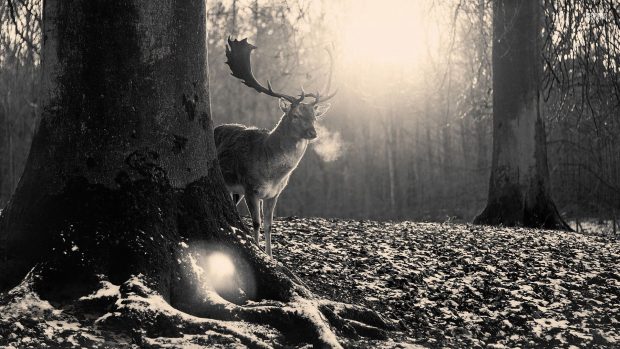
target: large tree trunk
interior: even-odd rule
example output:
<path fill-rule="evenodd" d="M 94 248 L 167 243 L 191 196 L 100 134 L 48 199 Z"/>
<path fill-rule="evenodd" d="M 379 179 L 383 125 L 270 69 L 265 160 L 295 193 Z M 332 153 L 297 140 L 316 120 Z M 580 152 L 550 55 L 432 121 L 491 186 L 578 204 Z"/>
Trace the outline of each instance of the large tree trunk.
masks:
<path fill-rule="evenodd" d="M 43 77 L 42 115 L 23 176 L 12 200 L 0 219 L 0 292 L 17 285 L 31 269 L 28 280 L 42 297 L 59 302 L 71 302 L 96 289 L 102 280 L 126 285 L 122 298 L 133 292 L 147 296 L 148 292 L 136 291 L 137 276 L 172 305 L 193 314 L 227 320 L 236 319 L 269 324 L 282 331 L 283 337 L 322 346 L 338 346 L 332 329 L 355 335 L 357 328 L 376 335 L 385 324 L 373 313 L 354 307 L 316 300 L 303 284 L 281 265 L 269 259 L 250 241 L 225 189 L 217 162 L 209 108 L 205 1 L 129 1 L 87 0 L 75 1 L 47 0 L 44 8 L 42 65 Z M 221 250 L 230 255 L 238 270 L 231 287 L 220 289 L 202 272 L 199 258 L 214 250 Z M 369 318 L 374 326 L 363 327 L 340 316 L 341 309 L 355 309 L 348 318 L 359 320 Z M 135 318 L 135 308 L 119 308 L 115 316 Z M 152 336 L 163 335 L 172 329 L 158 327 L 148 331 Z M 247 299 L 266 302 L 244 306 Z M 205 328 L 202 322 L 190 328 Z M 123 306 L 121 301 L 108 306 Z M 142 322 L 129 322 L 140 327 Z"/>
<path fill-rule="evenodd" d="M 493 35 L 493 146 L 492 167 L 487 208 L 473 221 L 478 224 L 485 224 L 514 226 L 518 225 L 554 229 L 570 229 L 562 220 L 551 198 L 547 160 L 545 132 L 541 112 L 539 89 L 539 80 L 541 72 L 540 42 L 541 32 L 541 5 L 538 1 L 522 0 L 499 0 L 494 2 Z"/>
<path fill-rule="evenodd" d="M 96 248 L 113 256 L 142 258 L 128 251 L 127 239 L 133 240 L 139 231 L 164 240 L 156 243 L 173 243 L 177 229 L 169 227 L 175 214 L 162 198 L 172 200 L 187 188 L 202 182 L 210 182 L 208 188 L 215 192 L 213 205 L 217 207 L 227 203 L 216 176 L 208 175 L 216 170 L 214 145 L 208 135 L 211 130 L 208 104 L 204 13 L 190 6 L 164 8 L 160 2 L 147 3 L 140 7 L 129 2 L 76 2 L 46 1 L 44 30 L 42 115 L 23 176 L 13 199 L 2 218 L 1 235 L 4 240 L 2 254 L 5 268 L 0 285 L 4 288 L 13 285 L 56 243 L 62 233 L 65 241 L 72 241 L 81 249 L 79 242 L 97 234 L 105 247 Z M 110 277 L 127 278 L 121 270 L 131 270 L 121 265 L 104 266 Z M 222 216 L 214 219 L 212 229 L 222 226 L 231 218 Z M 133 263 L 148 265 L 148 260 L 129 260 L 129 266 Z"/>

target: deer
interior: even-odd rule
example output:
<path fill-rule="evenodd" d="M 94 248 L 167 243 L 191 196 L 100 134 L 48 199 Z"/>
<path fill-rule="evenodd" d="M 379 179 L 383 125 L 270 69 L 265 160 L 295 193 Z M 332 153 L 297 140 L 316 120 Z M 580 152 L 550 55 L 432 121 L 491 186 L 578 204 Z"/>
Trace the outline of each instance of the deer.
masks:
<path fill-rule="evenodd" d="M 330 108 L 330 104 L 324 102 L 334 97 L 336 92 L 323 96 L 318 93 L 306 93 L 302 87 L 298 97 L 274 91 L 270 81 L 264 86 L 258 82 L 253 73 L 251 65 L 251 52 L 257 48 L 246 40 L 232 40 L 229 36 L 226 50 L 227 64 L 231 71 L 231 75 L 247 86 L 259 92 L 278 99 L 279 108 L 283 113 L 276 125 L 270 130 L 236 124 L 224 124 L 214 128 L 214 136 L 219 164 L 228 190 L 232 195 L 233 203 L 236 207 L 244 198 L 251 216 L 254 242 L 260 247 L 259 241 L 262 215 L 264 217 L 265 253 L 272 258 L 271 236 L 274 211 L 280 194 L 288 184 L 289 178 L 302 159 L 310 142 L 317 138 L 316 124 Z M 331 63 L 327 91 L 331 83 Z M 313 101 L 303 102 L 310 97 Z"/>

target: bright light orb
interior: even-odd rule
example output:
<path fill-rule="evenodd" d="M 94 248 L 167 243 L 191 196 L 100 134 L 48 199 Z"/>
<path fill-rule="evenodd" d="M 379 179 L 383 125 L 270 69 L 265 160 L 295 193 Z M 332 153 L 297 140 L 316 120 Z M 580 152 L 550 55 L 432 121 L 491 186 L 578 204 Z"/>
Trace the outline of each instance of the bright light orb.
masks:
<path fill-rule="evenodd" d="M 233 262 L 229 256 L 221 252 L 212 252 L 206 259 L 206 271 L 209 277 L 216 280 L 221 280 L 229 278 L 235 273 L 235 266 Z"/>
<path fill-rule="evenodd" d="M 338 31 L 343 49 L 345 63 L 354 65 L 358 68 L 375 69 L 379 67 L 389 68 L 393 67 L 410 66 L 420 62 L 429 48 L 438 38 L 433 32 L 434 27 L 425 22 L 428 9 L 425 1 L 403 0 L 378 1 L 373 0 L 355 1 L 339 25 Z"/>

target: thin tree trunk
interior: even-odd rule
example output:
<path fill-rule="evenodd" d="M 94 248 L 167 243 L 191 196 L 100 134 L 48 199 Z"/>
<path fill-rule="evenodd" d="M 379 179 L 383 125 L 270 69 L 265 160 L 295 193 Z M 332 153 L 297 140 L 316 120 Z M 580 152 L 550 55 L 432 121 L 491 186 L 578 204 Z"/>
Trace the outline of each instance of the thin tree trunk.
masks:
<path fill-rule="evenodd" d="M 390 215 L 394 215 L 396 212 L 396 177 L 395 170 L 396 172 L 395 157 L 395 132 L 394 128 L 392 111 L 390 110 L 386 116 L 387 120 L 385 122 L 385 136 L 387 141 L 386 144 L 386 154 L 388 165 L 388 181 L 389 197 Z"/>
<path fill-rule="evenodd" d="M 238 13 L 237 6 L 237 0 L 233 0 L 232 2 L 231 9 L 232 13 L 231 26 L 231 35 L 236 36 L 238 31 L 237 16 L 237 11 Z"/>
<path fill-rule="evenodd" d="M 7 130 L 8 150 L 7 154 L 8 164 L 8 174 L 9 192 L 9 196 L 15 189 L 15 164 L 14 162 L 15 158 L 15 154 L 13 140 L 13 122 L 9 119 L 7 123 Z"/>
<path fill-rule="evenodd" d="M 488 150 L 487 141 L 487 124 L 482 114 L 477 116 L 479 117 L 474 119 L 477 148 L 477 161 L 476 159 L 477 172 L 480 178 L 487 175 Z M 485 9 L 485 0 L 479 0 L 478 5 L 478 22 L 480 34 L 480 39 L 478 42 L 478 58 L 480 66 L 483 66 L 486 54 L 485 53 L 484 39 L 485 35 L 485 23 L 484 19 Z"/>

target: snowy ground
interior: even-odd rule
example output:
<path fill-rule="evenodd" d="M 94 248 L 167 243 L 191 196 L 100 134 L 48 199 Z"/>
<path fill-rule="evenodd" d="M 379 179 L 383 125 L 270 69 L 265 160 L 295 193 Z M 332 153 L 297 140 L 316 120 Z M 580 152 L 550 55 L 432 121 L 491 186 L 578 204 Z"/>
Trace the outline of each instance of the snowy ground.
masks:
<path fill-rule="evenodd" d="M 567 222 L 571 228 L 577 231 L 582 232 L 587 234 L 598 235 L 605 235 L 620 234 L 620 227 L 618 227 L 619 222 L 616 221 L 615 224 L 616 231 L 614 234 L 614 221 L 610 220 L 597 219 L 593 218 L 582 218 L 578 220 L 572 219 L 567 220 Z M 579 225 L 576 225 L 578 221 Z"/>
<path fill-rule="evenodd" d="M 327 298 L 368 305 L 387 317 L 398 320 L 406 328 L 405 333 L 413 342 L 427 346 L 473 347 L 477 346 L 504 347 L 620 347 L 620 239 L 609 235 L 597 235 L 464 225 L 408 222 L 396 223 L 364 221 L 315 219 L 287 219 L 276 222 L 276 256 L 303 278 L 316 293 Z"/>
<path fill-rule="evenodd" d="M 385 316 L 401 323 L 404 332 L 391 334 L 393 339 L 430 347 L 620 347 L 620 240 L 608 234 L 589 235 L 520 229 L 483 227 L 467 225 L 405 222 L 399 223 L 344 220 L 290 218 L 277 220 L 275 224 L 275 256 L 301 277 L 321 297 L 370 306 Z M 89 324 L 89 320 L 72 316 L 71 311 L 58 309 L 25 290 L 14 289 L 14 294 L 0 300 L 0 346 L 29 347 L 118 347 L 133 342 L 129 336 L 100 331 Z M 151 348 L 178 347 L 192 343 L 196 347 L 225 343 L 224 338 L 206 335 L 185 335 L 175 339 L 146 342 Z M 108 283 L 95 298 L 112 297 L 118 293 L 118 287 Z M 155 309 L 183 318 L 172 309 L 160 306 Z M 105 322 L 116 315 L 109 313 L 96 321 Z"/>

